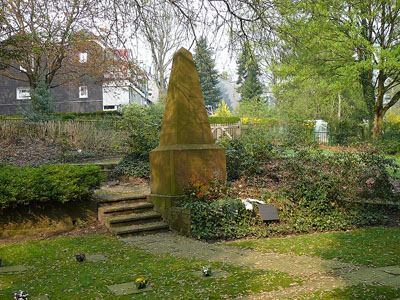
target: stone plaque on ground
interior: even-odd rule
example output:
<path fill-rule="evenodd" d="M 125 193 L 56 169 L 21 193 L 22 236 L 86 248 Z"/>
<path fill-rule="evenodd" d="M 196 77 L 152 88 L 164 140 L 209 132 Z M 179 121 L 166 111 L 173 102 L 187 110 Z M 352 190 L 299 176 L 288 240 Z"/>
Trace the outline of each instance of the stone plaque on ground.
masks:
<path fill-rule="evenodd" d="M 35 300 L 49 300 L 50 298 L 46 295 L 40 295 L 38 296 L 34 296 L 31 298 L 28 299 Z"/>
<path fill-rule="evenodd" d="M 383 270 L 384 272 L 394 275 L 400 275 L 400 266 L 387 266 L 389 267 L 384 267 Z"/>
<path fill-rule="evenodd" d="M 152 291 L 152 287 L 148 285 L 147 284 L 146 288 L 138 289 L 136 286 L 136 284 L 133 280 L 132 282 L 122 283 L 123 284 L 118 284 L 107 286 L 108 289 L 114 294 L 118 296 L 125 295 L 141 293 L 145 292 Z"/>
<path fill-rule="evenodd" d="M 21 265 L 16 265 L 14 266 L 8 266 L 0 267 L 0 275 L 3 274 L 17 274 L 22 273 L 28 270 L 30 267 L 25 266 Z"/>
<path fill-rule="evenodd" d="M 392 276 L 392 277 L 384 279 L 381 281 L 380 282 L 381 284 L 390 286 L 399 287 L 400 287 L 400 276 Z"/>
<path fill-rule="evenodd" d="M 258 210 L 261 217 L 263 221 L 279 221 L 279 217 L 277 209 L 274 205 L 269 205 L 259 204 L 258 206 Z"/>
<path fill-rule="evenodd" d="M 97 254 L 93 255 L 87 255 L 86 257 L 86 261 L 91 262 L 103 262 L 107 260 L 107 257 L 104 255 L 100 254 Z"/>

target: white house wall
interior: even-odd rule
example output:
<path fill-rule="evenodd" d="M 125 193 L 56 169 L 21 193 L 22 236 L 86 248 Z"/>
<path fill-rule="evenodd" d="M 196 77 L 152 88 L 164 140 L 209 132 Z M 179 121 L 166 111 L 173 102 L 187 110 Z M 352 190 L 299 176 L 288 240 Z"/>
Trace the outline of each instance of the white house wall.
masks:
<path fill-rule="evenodd" d="M 118 106 L 126 105 L 129 104 L 129 98 L 130 100 L 129 93 L 129 87 L 123 86 L 125 87 L 119 86 L 103 86 L 103 107 L 106 106 L 115 106 L 115 110 Z"/>

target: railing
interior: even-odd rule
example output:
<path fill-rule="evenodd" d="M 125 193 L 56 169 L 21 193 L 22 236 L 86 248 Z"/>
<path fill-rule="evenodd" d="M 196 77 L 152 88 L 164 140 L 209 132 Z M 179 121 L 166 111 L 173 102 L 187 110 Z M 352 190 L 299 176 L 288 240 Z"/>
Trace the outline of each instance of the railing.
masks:
<path fill-rule="evenodd" d="M 210 124 L 212 133 L 215 140 L 216 139 L 225 138 L 232 139 L 237 138 L 241 133 L 241 122 L 239 121 L 238 123 L 224 124 Z"/>
<path fill-rule="evenodd" d="M 325 144 L 330 145 L 332 143 L 330 133 L 329 131 L 315 131 L 314 133 L 314 137 L 316 141 L 320 144 Z"/>

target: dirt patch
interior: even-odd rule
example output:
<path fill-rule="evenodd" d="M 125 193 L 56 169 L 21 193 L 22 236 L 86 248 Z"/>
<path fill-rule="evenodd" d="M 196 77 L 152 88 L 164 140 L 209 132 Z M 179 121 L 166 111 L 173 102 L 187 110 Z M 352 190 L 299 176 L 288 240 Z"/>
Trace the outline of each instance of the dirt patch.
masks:
<path fill-rule="evenodd" d="M 110 180 L 103 185 L 100 189 L 95 191 L 95 196 L 108 195 L 113 195 L 136 194 L 150 194 L 150 184 L 149 180 L 133 177 L 129 177 L 129 179 L 125 178 L 125 179 Z"/>
<path fill-rule="evenodd" d="M 35 141 L 24 140 L 20 140 L 15 143 L 7 143 L 4 141 L 0 141 L 0 163 L 6 163 L 17 166 L 26 166 L 28 165 L 35 166 L 60 163 L 62 160 L 62 154 L 59 150 L 55 144 L 49 144 L 39 140 Z"/>
<path fill-rule="evenodd" d="M 42 240 L 52 238 L 72 236 L 97 235 L 95 234 L 110 235 L 112 234 L 101 224 L 97 221 L 81 226 L 76 226 L 66 230 L 56 231 L 48 229 L 42 230 L 39 232 L 29 235 L 21 236 L 17 236 L 9 238 L 0 238 L 0 245 L 29 241 Z"/>
<path fill-rule="evenodd" d="M 355 152 L 361 150 L 353 147 L 335 146 L 319 145 L 319 147 L 318 148 L 322 150 L 339 151 Z"/>

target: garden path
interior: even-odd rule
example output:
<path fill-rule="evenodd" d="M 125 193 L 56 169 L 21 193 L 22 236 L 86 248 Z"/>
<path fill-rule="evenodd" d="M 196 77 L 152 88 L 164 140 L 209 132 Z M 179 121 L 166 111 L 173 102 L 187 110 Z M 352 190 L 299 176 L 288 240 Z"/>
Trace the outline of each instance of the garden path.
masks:
<path fill-rule="evenodd" d="M 291 275 L 300 277 L 305 282 L 301 285 L 294 285 L 288 288 L 249 296 L 242 299 L 283 299 L 300 294 L 323 290 L 327 290 L 364 283 L 394 286 L 400 287 L 400 266 L 377 268 L 355 265 L 334 260 L 324 260 L 319 258 L 272 253 L 262 253 L 252 250 L 245 250 L 222 244 L 211 244 L 184 237 L 170 232 L 153 235 L 129 237 L 123 240 L 128 244 L 154 254 L 170 254 L 179 257 L 191 259 L 200 259 L 212 262 L 220 262 L 237 266 L 266 270 L 274 270 L 287 273 Z"/>

